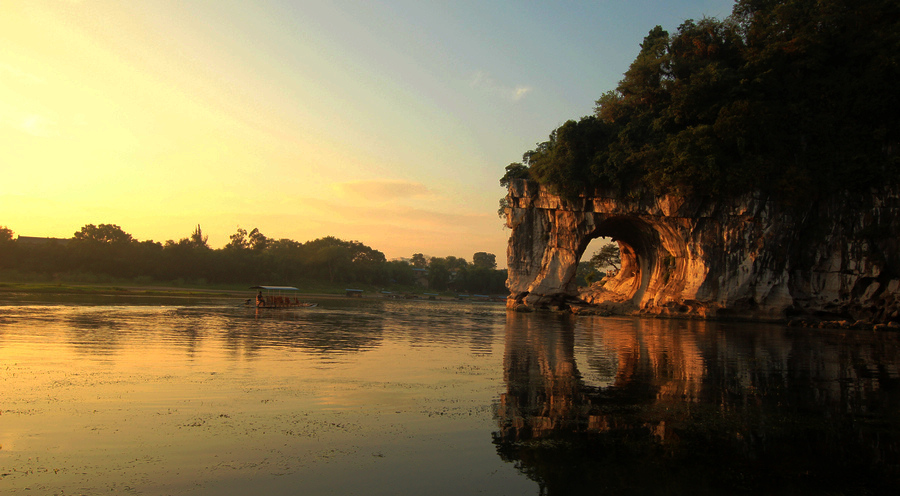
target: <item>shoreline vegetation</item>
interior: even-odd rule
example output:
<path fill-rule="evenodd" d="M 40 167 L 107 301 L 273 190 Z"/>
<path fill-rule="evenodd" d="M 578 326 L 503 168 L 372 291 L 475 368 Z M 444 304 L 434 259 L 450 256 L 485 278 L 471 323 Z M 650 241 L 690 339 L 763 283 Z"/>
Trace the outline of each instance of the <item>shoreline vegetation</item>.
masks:
<path fill-rule="evenodd" d="M 417 252 L 409 258 L 388 260 L 382 252 L 357 241 L 346 241 L 331 236 L 306 242 L 269 238 L 254 228 L 250 233 L 240 227 L 224 248 L 212 248 L 198 225 L 190 237 L 160 243 L 150 240 L 140 242 L 115 224 L 87 224 L 70 238 L 41 238 L 16 235 L 10 228 L 0 225 L 0 282 L 48 287 L 176 288 L 201 288 L 205 290 L 240 291 L 256 285 L 293 286 L 309 294 L 344 294 L 347 289 L 360 289 L 367 293 L 396 292 L 404 294 L 506 294 L 507 270 L 497 268 L 496 255 L 484 252 L 474 252 L 471 262 L 459 257 L 429 257 Z"/>
<path fill-rule="evenodd" d="M 167 284 L 163 283 L 145 285 L 126 281 L 107 283 L 69 282 L 20 282 L 0 281 L 0 300 L 5 296 L 23 294 L 58 295 L 126 296 L 147 297 L 213 297 L 243 299 L 251 298 L 256 292 L 248 286 L 238 285 Z M 380 288 L 363 286 L 352 288 L 363 290 L 362 298 L 380 298 L 389 295 L 410 299 L 427 299 L 433 297 L 443 300 L 458 299 L 462 295 L 451 292 L 429 292 L 420 288 Z M 295 285 L 299 290 L 299 295 L 305 297 L 345 297 L 348 288 L 338 285 L 325 285 L 315 282 Z"/>
<path fill-rule="evenodd" d="M 253 291 L 249 289 L 241 290 L 234 288 L 161 285 L 143 286 L 132 283 L 112 284 L 107 283 L 47 282 L 0 282 L 0 296 L 12 293 L 40 294 L 91 295 L 103 295 L 107 294 L 122 295 L 163 296 L 193 296 L 198 295 L 227 297 L 249 294 Z"/>

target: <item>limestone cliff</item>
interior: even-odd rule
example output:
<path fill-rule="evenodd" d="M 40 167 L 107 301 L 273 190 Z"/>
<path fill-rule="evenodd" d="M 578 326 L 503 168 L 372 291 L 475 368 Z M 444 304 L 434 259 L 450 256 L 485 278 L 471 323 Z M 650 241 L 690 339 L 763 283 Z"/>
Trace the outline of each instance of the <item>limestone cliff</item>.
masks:
<path fill-rule="evenodd" d="M 585 303 L 634 313 L 775 320 L 806 316 L 830 319 L 900 320 L 900 219 L 900 193 L 895 188 L 872 192 L 864 197 L 845 195 L 801 207 L 786 208 L 758 193 L 723 201 L 701 200 L 688 201 L 672 196 L 633 195 L 624 199 L 604 190 L 569 202 L 534 183 L 514 179 L 508 191 L 507 226 L 512 229 L 508 249 L 510 308 L 565 307 Z M 573 283 L 577 264 L 590 241 L 597 237 L 611 237 L 619 244 L 623 262 L 619 273 L 580 293 Z"/>

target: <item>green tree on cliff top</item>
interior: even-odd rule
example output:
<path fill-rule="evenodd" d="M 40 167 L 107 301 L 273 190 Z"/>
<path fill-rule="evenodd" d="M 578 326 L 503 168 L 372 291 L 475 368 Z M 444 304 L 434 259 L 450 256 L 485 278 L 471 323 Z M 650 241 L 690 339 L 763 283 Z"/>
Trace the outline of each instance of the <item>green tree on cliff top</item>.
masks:
<path fill-rule="evenodd" d="M 640 51 L 616 89 L 597 99 L 594 115 L 566 122 L 550 134 L 549 139 L 524 154 L 523 164 L 511 164 L 500 183 L 524 176 L 547 185 L 564 196 L 571 197 L 599 186 L 625 191 L 646 186 L 656 193 L 670 192 L 683 195 L 729 195 L 757 188 L 793 202 L 801 202 L 842 189 L 859 190 L 897 180 L 900 137 L 900 94 L 893 87 L 900 78 L 900 4 L 894 0 L 738 0 L 728 19 L 687 20 L 672 35 L 657 25 L 642 42 Z"/>

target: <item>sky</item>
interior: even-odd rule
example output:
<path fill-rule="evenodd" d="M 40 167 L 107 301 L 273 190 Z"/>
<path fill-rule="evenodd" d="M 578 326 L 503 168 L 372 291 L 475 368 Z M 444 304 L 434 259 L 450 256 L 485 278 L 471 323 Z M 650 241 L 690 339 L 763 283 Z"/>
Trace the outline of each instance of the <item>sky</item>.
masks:
<path fill-rule="evenodd" d="M 567 120 L 592 114 L 595 100 L 615 87 L 637 54 L 641 40 L 657 24 L 673 33 L 684 20 L 728 16 L 732 0 L 528 1 L 225 1 L 0 0 L 0 223 L 19 235 L 68 238 L 87 224 L 115 224 L 140 241 L 187 238 L 198 224 L 214 249 L 224 246 L 238 227 L 303 242 L 327 236 L 362 242 L 392 259 L 419 254 L 470 259 L 475 252 L 493 253 L 504 267 L 509 232 L 497 214 L 504 168 Z"/>

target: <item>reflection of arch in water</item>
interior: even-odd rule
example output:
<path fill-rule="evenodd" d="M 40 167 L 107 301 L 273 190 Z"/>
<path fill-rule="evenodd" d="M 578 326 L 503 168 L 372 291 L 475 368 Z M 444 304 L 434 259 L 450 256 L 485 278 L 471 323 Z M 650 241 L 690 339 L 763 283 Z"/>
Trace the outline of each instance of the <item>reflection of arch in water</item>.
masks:
<path fill-rule="evenodd" d="M 499 417 L 511 419 L 506 427 L 512 428 L 501 436 L 516 439 L 524 437 L 540 437 L 560 429 L 580 432 L 588 430 L 605 430 L 611 422 L 604 415 L 602 406 L 621 397 L 644 404 L 669 401 L 695 401 L 700 395 L 705 370 L 704 361 L 696 342 L 688 337 L 705 329 L 706 322 L 679 323 L 693 327 L 692 333 L 671 332 L 666 326 L 670 322 L 653 320 L 607 319 L 577 320 L 568 316 L 542 318 L 534 315 L 509 314 L 507 324 L 507 345 L 504 363 L 508 389 L 501 397 Z M 592 376 L 588 367 L 583 374 L 575 360 L 575 333 L 577 328 L 580 339 L 591 339 L 594 348 L 613 351 L 613 355 L 606 353 L 604 373 Z M 611 321 L 626 327 L 637 326 L 626 332 L 603 332 L 602 325 L 608 328 Z M 585 356 L 584 364 L 589 366 L 591 359 Z"/>
<path fill-rule="evenodd" d="M 585 353 L 589 350 L 593 353 L 579 356 L 585 384 L 590 388 L 605 387 L 623 389 L 637 382 L 647 383 L 656 400 L 699 401 L 706 372 L 706 358 L 702 354 L 698 340 L 707 333 L 708 323 L 704 321 L 688 320 L 671 321 L 651 319 L 641 320 L 625 318 L 583 319 L 578 321 L 579 336 L 590 345 L 578 347 Z M 604 361 L 598 362 L 596 356 L 606 357 Z M 594 370 L 592 363 L 599 365 L 600 370 Z M 612 333 L 611 328 L 620 329 Z"/>
<path fill-rule="evenodd" d="M 851 487 L 886 488 L 900 479 L 900 425 L 874 430 L 868 420 L 872 412 L 894 411 L 900 402 L 900 343 L 896 337 L 887 343 L 855 335 L 856 343 L 823 340 L 808 334 L 788 334 L 785 328 L 696 322 L 620 319 L 557 319 L 552 316 L 508 314 L 504 367 L 507 390 L 501 395 L 497 410 L 499 430 L 493 434 L 499 455 L 540 483 L 547 494 L 595 490 L 599 487 L 650 490 L 664 485 L 714 495 L 734 482 L 728 476 L 741 473 L 747 489 L 779 494 L 787 487 L 809 491 Z M 593 384 L 579 369 L 591 361 L 592 352 L 576 351 L 575 347 L 615 348 L 615 354 L 602 354 L 606 378 Z M 697 481 L 709 481 L 709 487 L 696 487 Z M 620 480 L 622 487 L 608 485 Z"/>

